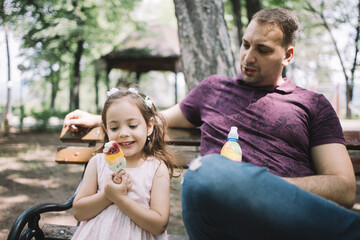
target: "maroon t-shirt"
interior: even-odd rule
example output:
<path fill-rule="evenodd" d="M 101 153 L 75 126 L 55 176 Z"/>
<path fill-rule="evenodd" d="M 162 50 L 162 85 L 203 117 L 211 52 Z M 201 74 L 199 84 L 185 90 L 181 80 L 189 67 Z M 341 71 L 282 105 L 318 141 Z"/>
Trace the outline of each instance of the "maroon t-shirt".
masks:
<path fill-rule="evenodd" d="M 236 79 L 217 76 L 211 76 L 200 83 L 187 96 L 180 104 L 182 112 L 189 122 L 201 128 L 201 155 L 213 153 L 219 153 L 223 145 L 227 140 L 227 135 L 232 125 L 238 127 L 239 143 L 243 152 L 243 161 L 266 167 L 271 172 L 280 176 L 294 177 L 311 175 L 315 174 L 314 167 L 311 160 L 311 147 L 328 143 L 338 143 L 345 144 L 344 138 L 340 122 L 332 106 L 323 95 L 306 90 L 295 85 L 287 78 L 283 84 L 273 87 L 253 87 L 245 84 L 241 79 L 241 73 Z"/>

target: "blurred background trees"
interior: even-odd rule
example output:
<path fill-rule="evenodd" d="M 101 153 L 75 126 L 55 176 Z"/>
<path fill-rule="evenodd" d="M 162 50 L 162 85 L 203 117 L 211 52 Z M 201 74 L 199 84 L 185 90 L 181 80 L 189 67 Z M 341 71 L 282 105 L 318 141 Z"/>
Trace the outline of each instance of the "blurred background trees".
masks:
<path fill-rule="evenodd" d="M 20 84 L 10 84 L 15 82 L 9 70 L 8 79 L 1 79 L 0 92 L 1 120 L 3 128 L 7 124 L 8 112 L 20 116 L 21 106 L 25 105 L 25 114 L 43 118 L 46 123 L 53 115 L 62 119 L 66 112 L 79 108 L 96 113 L 105 99 L 103 92 L 122 81 L 135 82 L 136 74 L 119 70 L 107 72 L 99 59 L 115 49 L 121 49 L 123 41 L 133 31 L 145 31 L 149 25 L 155 22 L 173 27 L 178 30 L 183 70 L 181 74 L 152 72 L 142 75 L 139 84 L 143 91 L 150 95 L 161 108 L 174 104 L 172 87 L 178 80 L 180 100 L 192 88 L 205 77 L 214 74 L 233 76 L 239 71 L 239 49 L 242 36 L 251 16 L 261 8 L 284 7 L 295 11 L 300 20 L 301 28 L 294 60 L 286 70 L 286 75 L 301 87 L 324 93 L 333 104 L 341 117 L 359 117 L 356 113 L 360 100 L 356 93 L 359 82 L 358 60 L 359 42 L 359 14 L 360 0 L 341 1 L 337 0 L 320 0 L 306 1 L 284 0 L 143 0 L 38 0 L 34 1 L 20 0 L 2 0 L 0 8 L 1 35 L 5 38 L 7 26 L 11 35 L 9 54 L 1 53 L 1 63 L 18 64 L 16 70 L 20 72 Z M 20 61 L 16 63 L 10 57 L 14 40 L 21 45 L 17 51 Z M 0 42 L 1 50 L 6 44 L 5 40 Z M 8 69 L 0 69 L 4 73 Z M 165 94 L 167 88 L 169 93 Z"/>

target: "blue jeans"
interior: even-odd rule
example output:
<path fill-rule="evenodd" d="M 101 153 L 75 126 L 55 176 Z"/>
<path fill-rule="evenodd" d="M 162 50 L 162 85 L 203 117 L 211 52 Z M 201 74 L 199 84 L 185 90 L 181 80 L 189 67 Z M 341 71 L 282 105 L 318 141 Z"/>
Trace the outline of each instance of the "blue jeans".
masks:
<path fill-rule="evenodd" d="M 360 214 L 342 207 L 332 202 L 303 190 L 270 173 L 265 169 L 249 163 L 232 161 L 220 155 L 213 154 L 194 160 L 185 174 L 182 186 L 182 211 L 184 224 L 190 239 L 195 240 L 217 239 L 221 240 L 240 239 L 273 239 L 280 240 L 299 239 L 303 240 L 316 239 L 334 239 L 338 240 L 355 239 L 360 239 Z"/>

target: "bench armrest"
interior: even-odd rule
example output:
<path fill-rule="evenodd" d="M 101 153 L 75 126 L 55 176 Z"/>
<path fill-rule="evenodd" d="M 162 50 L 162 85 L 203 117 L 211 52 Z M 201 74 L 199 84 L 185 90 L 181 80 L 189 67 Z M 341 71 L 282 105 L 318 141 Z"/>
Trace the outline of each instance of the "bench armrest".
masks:
<path fill-rule="evenodd" d="M 44 233 L 39 226 L 40 214 L 48 212 L 55 212 L 64 211 L 72 208 L 73 201 L 80 186 L 82 181 L 82 177 L 81 180 L 76 190 L 71 197 L 67 199 L 64 203 L 44 203 L 36 205 L 26 210 L 21 214 L 19 216 L 15 221 L 12 227 L 8 236 L 7 240 L 19 240 L 17 239 L 26 240 L 30 240 L 34 238 L 37 240 L 41 239 L 45 239 Z M 28 228 L 23 231 L 26 224 L 28 224 Z"/>

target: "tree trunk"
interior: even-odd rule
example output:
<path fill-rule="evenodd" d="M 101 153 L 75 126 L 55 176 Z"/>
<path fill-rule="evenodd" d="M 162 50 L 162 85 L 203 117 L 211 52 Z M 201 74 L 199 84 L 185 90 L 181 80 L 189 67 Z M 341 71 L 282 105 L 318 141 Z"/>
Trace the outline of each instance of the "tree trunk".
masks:
<path fill-rule="evenodd" d="M 56 71 L 55 71 L 51 69 L 51 82 L 52 86 L 51 91 L 51 103 L 50 107 L 51 111 L 55 112 L 55 105 L 57 94 L 59 90 L 59 85 L 61 78 L 61 64 L 59 61 L 59 69 Z"/>
<path fill-rule="evenodd" d="M 177 17 L 179 38 L 183 68 L 185 79 L 189 89 L 194 88 L 200 81 L 209 76 L 215 74 L 234 77 L 236 75 L 234 63 L 234 58 L 230 46 L 230 41 L 224 17 L 223 4 L 222 0 L 174 0 L 176 17 Z"/>
<path fill-rule="evenodd" d="M 74 57 L 75 57 L 74 66 L 74 82 L 72 91 L 73 99 L 72 99 L 74 104 L 73 105 L 74 109 L 79 109 L 80 107 L 79 94 L 81 78 L 80 69 L 80 63 L 83 51 L 83 44 L 84 42 L 80 37 L 77 41 L 77 50 Z"/>
<path fill-rule="evenodd" d="M 241 0 L 231 0 L 232 7 L 233 11 L 233 14 L 235 18 L 237 30 L 237 34 L 238 36 L 236 45 L 239 46 L 240 46 L 242 42 L 243 32 L 243 24 L 241 18 Z"/>
<path fill-rule="evenodd" d="M 97 113 L 100 114 L 99 99 L 99 81 L 100 77 L 99 74 L 99 70 L 96 65 L 97 64 L 94 64 L 95 76 L 94 86 L 95 90 L 95 104 Z"/>
<path fill-rule="evenodd" d="M 253 15 L 257 12 L 262 9 L 261 3 L 260 0 L 246 0 L 247 16 L 249 21 L 248 21 L 249 23 Z"/>
<path fill-rule="evenodd" d="M 57 82 L 54 70 L 53 70 L 51 66 L 51 70 L 50 77 L 49 75 L 51 85 L 50 108 L 50 109 L 53 113 L 55 109 L 55 104 L 56 94 L 57 90 L 56 83 Z"/>
<path fill-rule="evenodd" d="M 8 71 L 7 90 L 7 99 L 6 106 L 5 110 L 3 114 L 3 121 L 4 125 L 5 135 L 8 135 L 10 131 L 9 116 L 8 116 L 10 111 L 11 105 L 11 69 L 10 54 L 8 38 L 8 28 L 6 24 L 5 24 L 4 28 L 5 36 L 6 49 L 7 53 Z"/>

